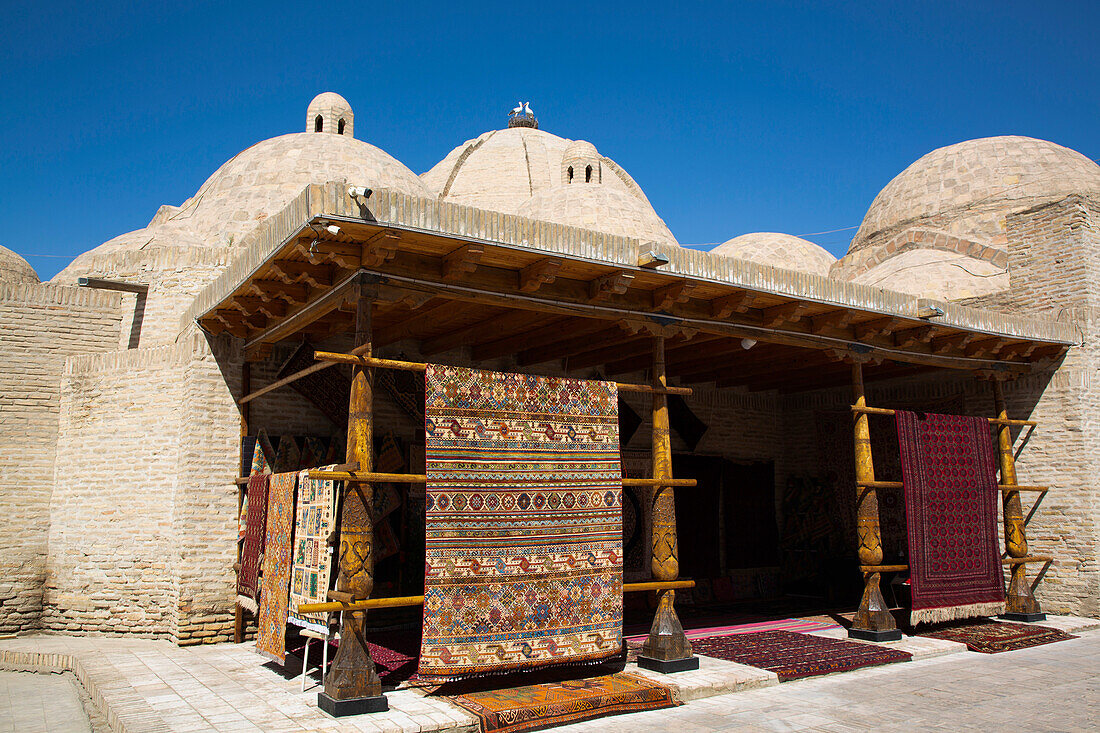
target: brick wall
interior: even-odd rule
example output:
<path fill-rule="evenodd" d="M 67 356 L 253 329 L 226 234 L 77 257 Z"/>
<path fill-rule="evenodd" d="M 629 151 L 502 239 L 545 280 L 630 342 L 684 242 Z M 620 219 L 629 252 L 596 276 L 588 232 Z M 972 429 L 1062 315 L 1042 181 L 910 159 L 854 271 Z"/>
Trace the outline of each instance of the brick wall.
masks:
<path fill-rule="evenodd" d="M 59 405 L 58 384 L 67 355 L 101 352 L 118 347 L 121 299 L 118 294 L 45 284 L 0 284 L 0 505 L 0 633 L 35 628 L 41 611 L 49 513 L 50 490 L 53 481 Z"/>

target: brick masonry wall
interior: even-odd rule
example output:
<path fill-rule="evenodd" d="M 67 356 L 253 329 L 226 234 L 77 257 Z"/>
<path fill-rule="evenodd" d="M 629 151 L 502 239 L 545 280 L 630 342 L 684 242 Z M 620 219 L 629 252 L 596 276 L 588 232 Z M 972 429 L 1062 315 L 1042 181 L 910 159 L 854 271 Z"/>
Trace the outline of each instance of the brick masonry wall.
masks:
<path fill-rule="evenodd" d="M 56 475 L 52 500 L 46 583 L 42 626 L 71 633 L 114 632 L 173 638 L 175 630 L 178 587 L 178 557 L 173 499 L 178 482 L 179 440 L 185 395 L 183 377 L 190 350 L 174 345 L 70 359 L 61 380 L 61 401 Z"/>
<path fill-rule="evenodd" d="M 120 330 L 120 295 L 113 293 L 45 284 L 1 284 L 0 289 L 0 507 L 0 633 L 32 629 L 39 623 L 46 564 L 50 493 L 53 481 L 59 405 L 58 383 L 67 356 L 100 352 L 117 348 Z"/>

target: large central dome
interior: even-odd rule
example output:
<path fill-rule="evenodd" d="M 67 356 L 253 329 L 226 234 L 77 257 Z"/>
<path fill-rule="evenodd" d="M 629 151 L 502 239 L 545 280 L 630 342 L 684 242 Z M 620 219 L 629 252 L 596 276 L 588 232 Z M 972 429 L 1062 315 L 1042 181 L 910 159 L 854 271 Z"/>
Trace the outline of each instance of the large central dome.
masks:
<path fill-rule="evenodd" d="M 637 183 L 614 161 L 600 154 L 590 142 L 566 139 L 527 125 L 513 125 L 506 129 L 490 131 L 453 149 L 446 157 L 420 178 L 442 201 L 513 214 L 647 240 L 675 244 L 676 240 L 660 218 Z"/>

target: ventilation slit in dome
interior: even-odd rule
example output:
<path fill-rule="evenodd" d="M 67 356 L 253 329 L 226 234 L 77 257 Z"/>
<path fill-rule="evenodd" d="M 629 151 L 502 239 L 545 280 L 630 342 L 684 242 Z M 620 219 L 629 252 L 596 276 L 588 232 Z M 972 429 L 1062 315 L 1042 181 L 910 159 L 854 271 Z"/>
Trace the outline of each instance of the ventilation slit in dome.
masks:
<path fill-rule="evenodd" d="M 568 180 L 569 184 L 573 181 L 574 173 L 573 167 L 569 166 L 567 170 Z"/>
<path fill-rule="evenodd" d="M 337 133 L 343 136 L 345 128 L 345 121 L 342 117 L 338 123 L 338 128 Z"/>
<path fill-rule="evenodd" d="M 585 181 L 586 183 L 590 183 L 592 178 L 592 165 L 586 166 Z"/>
<path fill-rule="evenodd" d="M 315 119 L 315 132 L 323 132 L 323 118 L 321 115 L 317 115 Z"/>

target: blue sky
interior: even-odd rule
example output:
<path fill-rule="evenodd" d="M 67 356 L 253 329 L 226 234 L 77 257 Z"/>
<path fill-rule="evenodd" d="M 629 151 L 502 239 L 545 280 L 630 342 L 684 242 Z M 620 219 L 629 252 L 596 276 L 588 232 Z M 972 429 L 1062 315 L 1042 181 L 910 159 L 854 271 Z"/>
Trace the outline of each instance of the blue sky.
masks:
<path fill-rule="evenodd" d="M 781 231 L 801 235 L 857 226 L 875 194 L 910 162 L 937 147 L 985 135 L 1022 134 L 1051 140 L 1100 158 L 1100 56 L 1095 49 L 1100 13 L 1097 2 L 651 3 L 530 3 L 224 3 L 4 3 L 4 43 L 0 44 L 0 221 L 0 243 L 26 256 L 46 280 L 74 256 L 120 233 L 144 226 L 162 203 L 180 204 L 225 160 L 258 140 L 302 129 L 305 106 L 320 90 L 340 91 L 355 108 L 355 136 L 379 146 L 420 174 L 463 141 L 503 125 L 516 99 L 530 100 L 545 131 L 588 140 L 631 172 L 682 244 L 715 243 L 749 231 Z M 845 251 L 854 229 L 809 237 L 839 255 Z"/>

